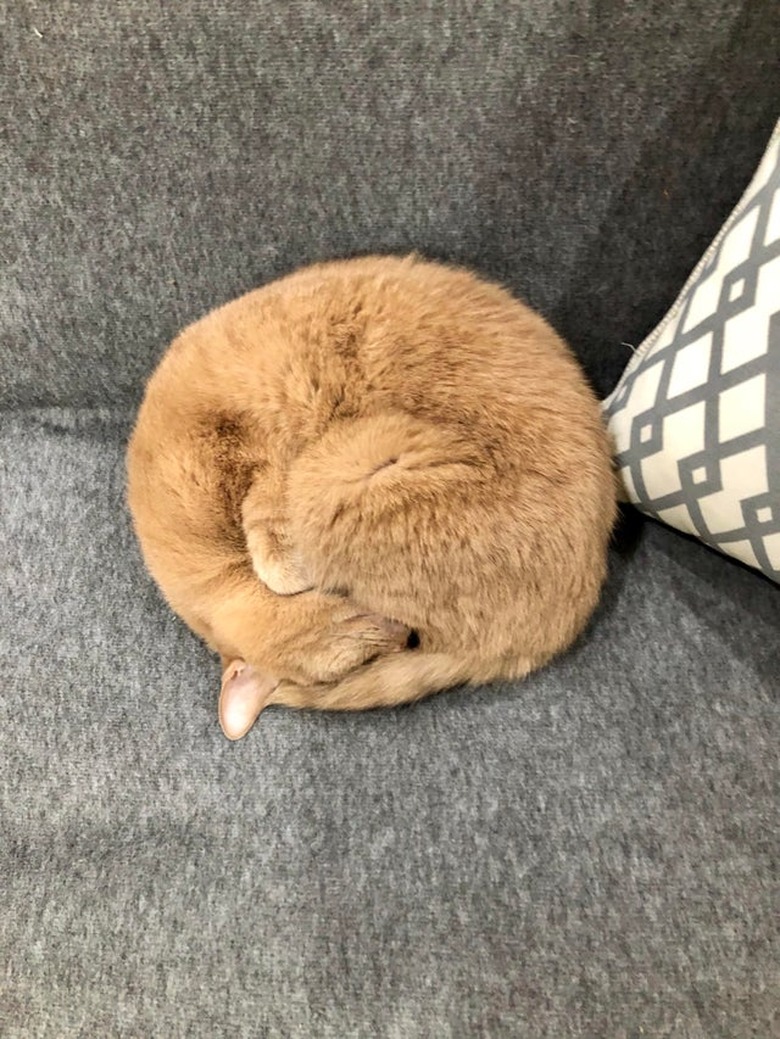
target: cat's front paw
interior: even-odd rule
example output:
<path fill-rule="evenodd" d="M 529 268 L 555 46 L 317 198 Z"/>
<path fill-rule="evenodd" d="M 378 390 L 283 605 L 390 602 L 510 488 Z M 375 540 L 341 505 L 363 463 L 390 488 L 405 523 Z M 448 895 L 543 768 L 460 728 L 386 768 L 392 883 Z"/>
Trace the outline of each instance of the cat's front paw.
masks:
<path fill-rule="evenodd" d="M 247 532 L 247 545 L 252 561 L 254 571 L 260 580 L 275 594 L 285 596 L 295 595 L 312 589 L 313 584 L 298 553 L 284 541 L 264 530 L 255 529 Z"/>
<path fill-rule="evenodd" d="M 335 623 L 307 648 L 306 661 L 307 680 L 311 683 L 331 683 L 337 681 L 353 670 L 382 655 L 399 652 L 407 648 L 412 634 L 409 628 L 397 621 L 375 614 L 354 614 Z"/>
<path fill-rule="evenodd" d="M 273 592 L 278 595 L 285 596 L 300 594 L 313 588 L 311 581 L 302 569 L 289 559 L 271 559 L 267 558 L 259 560 L 253 556 L 253 568 L 259 579 Z"/>

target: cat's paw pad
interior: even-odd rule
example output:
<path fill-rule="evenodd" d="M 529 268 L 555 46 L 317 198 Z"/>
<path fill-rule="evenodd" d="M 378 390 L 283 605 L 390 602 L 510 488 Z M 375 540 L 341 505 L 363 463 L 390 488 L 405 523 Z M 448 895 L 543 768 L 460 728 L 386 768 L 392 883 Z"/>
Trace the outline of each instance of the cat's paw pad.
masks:
<path fill-rule="evenodd" d="M 410 629 L 400 622 L 375 614 L 355 614 L 334 624 L 319 647 L 315 650 L 309 663 L 313 680 L 319 682 L 333 682 L 358 667 L 380 656 L 405 650 L 412 635 Z"/>

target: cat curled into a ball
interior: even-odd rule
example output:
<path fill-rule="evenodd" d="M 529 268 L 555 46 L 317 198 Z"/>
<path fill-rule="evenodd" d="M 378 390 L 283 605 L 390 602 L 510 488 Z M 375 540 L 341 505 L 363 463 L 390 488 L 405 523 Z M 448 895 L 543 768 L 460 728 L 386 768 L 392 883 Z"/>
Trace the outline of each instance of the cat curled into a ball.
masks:
<path fill-rule="evenodd" d="M 596 400 L 571 352 L 544 320 L 499 287 L 467 271 L 413 258 L 367 257 L 317 265 L 292 274 L 223 306 L 188 328 L 173 343 L 149 382 L 128 451 L 129 502 L 145 562 L 173 610 L 222 657 L 220 721 L 230 739 L 244 735 L 267 703 L 345 711 L 400 704 L 458 684 L 521 678 L 569 646 L 583 629 L 599 598 L 616 507 L 610 452 Z"/>

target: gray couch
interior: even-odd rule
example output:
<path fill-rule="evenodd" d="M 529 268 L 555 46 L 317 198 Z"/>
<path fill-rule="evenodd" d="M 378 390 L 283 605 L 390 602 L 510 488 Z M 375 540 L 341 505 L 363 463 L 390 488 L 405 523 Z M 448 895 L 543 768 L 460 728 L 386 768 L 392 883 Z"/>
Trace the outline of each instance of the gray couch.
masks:
<path fill-rule="evenodd" d="M 613 1039 L 777 1037 L 777 781 L 780 591 L 768 581 L 674 532 L 628 514 L 617 535 L 602 607 L 575 650 L 523 684 L 449 693 L 410 708 L 350 717 L 270 710 L 244 742 L 228 744 L 216 722 L 217 663 L 167 610 L 142 567 L 124 506 L 123 447 L 144 380 L 175 330 L 220 302 L 309 260 L 372 251 L 414 250 L 468 264 L 505 282 L 548 316 L 578 351 L 600 393 L 612 388 L 634 345 L 655 325 L 748 181 L 780 109 L 776 70 L 780 12 L 775 0 L 603 3 L 394 0 L 366 3 L 92 0 L 10 0 L 1 15 L 2 283 L 0 290 L 0 607 L 0 1034 L 4 1037 L 528 1037 Z"/>

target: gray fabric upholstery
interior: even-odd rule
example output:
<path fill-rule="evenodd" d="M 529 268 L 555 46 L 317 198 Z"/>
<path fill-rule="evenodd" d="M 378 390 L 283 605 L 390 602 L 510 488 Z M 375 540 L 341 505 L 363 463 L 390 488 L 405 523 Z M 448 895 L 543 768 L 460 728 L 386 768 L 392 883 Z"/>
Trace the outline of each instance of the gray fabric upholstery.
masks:
<path fill-rule="evenodd" d="M 748 180 L 780 106 L 774 67 L 780 11 L 770 0 L 632 4 L 484 3 L 180 3 L 13 0 L 0 12 L 3 170 L 0 311 L 0 881 L 0 1035 L 5 1039 L 93 1037 L 459 1037 L 739 1039 L 777 1034 L 777 764 L 780 589 L 674 532 L 632 518 L 616 544 L 603 606 L 576 650 L 521 685 L 446 694 L 411 708 L 346 717 L 270 710 L 246 740 L 229 745 L 216 724 L 217 664 L 167 610 L 142 568 L 124 505 L 123 445 L 144 377 L 175 328 L 217 303 L 307 259 L 374 249 L 419 249 L 499 275 L 546 312 L 574 342 L 600 389 L 611 388 L 633 343 L 658 319 Z"/>
<path fill-rule="evenodd" d="M 10 586 L 0 638 L 3 671 L 0 955 L 5 987 L 0 999 L 4 1037 L 135 1036 L 593 1036 L 768 1036 L 780 995 L 772 946 L 776 889 L 777 659 L 780 595 L 770 582 L 665 529 L 648 524 L 615 556 L 601 613 L 577 650 L 522 685 L 446 694 L 415 707 L 350 717 L 269 710 L 249 738 L 233 746 L 222 737 L 215 717 L 218 665 L 169 613 L 142 568 L 123 506 L 123 420 L 109 413 L 44 411 L 2 421 L 2 554 Z"/>
<path fill-rule="evenodd" d="M 576 346 L 603 394 L 612 388 L 634 345 L 655 325 L 747 183 L 780 109 L 777 63 L 780 9 L 775 0 L 661 0 L 580 5 L 564 0 L 449 2 L 398 0 L 364 3 L 114 0 L 11 0 L 2 24 L 3 189 L 0 204 L 6 262 L 0 304 L 0 399 L 12 404 L 122 405 L 134 400 L 153 360 L 180 325 L 260 282 L 310 260 L 373 250 L 411 250 L 467 263 L 505 281 L 547 315 Z"/>

